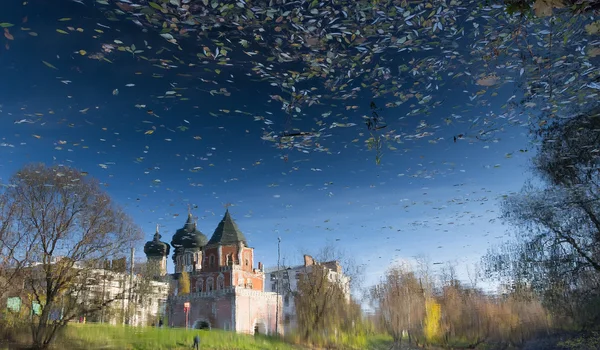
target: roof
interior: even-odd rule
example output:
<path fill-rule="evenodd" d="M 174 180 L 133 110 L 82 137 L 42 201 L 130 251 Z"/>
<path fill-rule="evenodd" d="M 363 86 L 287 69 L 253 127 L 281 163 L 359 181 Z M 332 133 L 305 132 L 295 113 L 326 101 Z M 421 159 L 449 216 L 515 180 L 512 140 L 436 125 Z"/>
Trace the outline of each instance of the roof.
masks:
<path fill-rule="evenodd" d="M 160 241 L 161 236 L 159 232 L 158 224 L 155 232 L 153 240 L 146 242 L 144 247 L 144 251 L 147 256 L 158 256 L 162 257 L 164 256 L 168 256 L 170 251 L 170 246 L 165 242 Z"/>
<path fill-rule="evenodd" d="M 196 225 L 193 220 L 192 214 L 189 212 L 187 220 L 183 227 L 177 230 L 171 242 L 171 246 L 173 246 L 176 250 L 181 248 L 186 249 L 199 249 L 203 247 L 207 242 L 207 238 L 202 232 L 197 229 Z"/>
<path fill-rule="evenodd" d="M 208 245 L 213 245 L 217 244 L 224 245 L 228 245 L 235 244 L 239 242 L 243 242 L 247 246 L 247 242 L 245 237 L 231 217 L 231 215 L 227 209 L 223 218 L 215 230 L 211 238 L 208 243 Z"/>

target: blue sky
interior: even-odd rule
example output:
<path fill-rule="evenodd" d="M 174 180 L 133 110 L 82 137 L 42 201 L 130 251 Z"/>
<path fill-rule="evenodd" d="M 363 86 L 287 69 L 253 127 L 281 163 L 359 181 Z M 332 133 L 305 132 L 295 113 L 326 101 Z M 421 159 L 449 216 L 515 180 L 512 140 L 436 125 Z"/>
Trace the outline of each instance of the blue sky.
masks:
<path fill-rule="evenodd" d="M 272 143 L 261 139 L 264 127 L 282 131 L 286 120 L 280 105 L 269 96 L 282 93 L 267 83 L 255 82 L 245 75 L 248 70 L 244 62 L 217 76 L 179 63 L 179 69 L 163 70 L 122 51 L 109 57 L 113 63 L 90 59 L 77 52 L 84 49 L 88 56 L 101 50 L 101 44 L 116 39 L 143 47 L 145 39 L 155 51 L 165 43 L 156 33 L 144 33 L 131 23 L 107 22 L 91 5 L 84 8 L 66 0 L 62 6 L 43 5 L 41 1 L 24 8 L 19 1 L 3 7 L 0 22 L 20 23 L 26 14 L 29 22 L 10 28 L 14 40 L 0 50 L 0 126 L 3 147 L 0 147 L 0 178 L 5 182 L 15 170 L 29 161 L 72 165 L 99 179 L 116 201 L 121 204 L 143 229 L 148 240 L 159 223 L 164 240 L 169 243 L 174 232 L 184 224 L 188 204 L 196 205 L 199 229 L 210 236 L 224 213 L 226 203 L 232 203 L 231 213 L 255 250 L 255 259 L 269 266 L 276 265 L 277 236 L 282 237 L 282 257 L 298 262 L 301 252 L 315 252 L 329 240 L 368 266 L 366 283 L 374 283 L 393 260 L 424 254 L 434 261 L 458 261 L 464 264 L 476 262 L 491 244 L 502 242 L 506 229 L 498 219 L 498 196 L 518 190 L 529 175 L 527 161 L 533 152 L 527 137 L 527 129 L 513 123 L 494 135 L 499 142 L 483 142 L 471 139 L 453 142 L 453 136 L 467 131 L 470 122 L 491 112 L 497 115 L 507 112 L 501 108 L 511 94 L 512 86 L 497 91 L 497 96 L 488 96 L 485 103 L 472 103 L 469 99 L 479 88 L 452 81 L 440 91 L 446 101 L 427 115 L 405 117 L 409 106 L 380 110 L 390 129 L 409 135 L 424 121 L 437 127 L 428 128 L 435 136 L 418 139 L 407 138 L 393 150 L 385 150 L 381 166 L 375 166 L 374 153 L 363 146 L 368 134 L 361 117 L 369 114 L 370 95 L 364 91 L 352 102 L 321 98 L 321 105 L 305 108 L 299 120 L 292 121 L 294 128 L 313 128 L 324 112 L 332 112 L 329 122 L 353 122 L 358 125 L 348 128 L 328 128 L 319 142 L 330 151 L 305 153 L 277 150 Z M 85 29 L 65 35 L 55 31 L 69 25 Z M 169 98 L 164 92 L 176 89 L 190 100 Z M 212 95 L 205 91 L 226 87 L 232 96 Z M 98 36 L 96 22 L 112 26 Z M 374 100 L 381 107 L 394 98 L 381 97 Z M 275 123 L 269 127 L 254 116 L 266 117 Z M 36 37 L 18 28 L 23 26 L 29 27 L 40 35 Z M 65 17 L 79 18 L 65 24 L 56 20 Z M 188 60 L 186 51 L 172 53 Z M 56 66 L 57 70 L 45 66 L 42 60 Z M 398 61 L 408 61 L 410 57 L 399 56 Z M 360 106 L 348 112 L 349 105 Z M 165 74 L 161 79 L 151 74 Z M 287 152 L 289 161 L 281 160 Z M 443 123 L 449 117 L 455 122 Z"/>

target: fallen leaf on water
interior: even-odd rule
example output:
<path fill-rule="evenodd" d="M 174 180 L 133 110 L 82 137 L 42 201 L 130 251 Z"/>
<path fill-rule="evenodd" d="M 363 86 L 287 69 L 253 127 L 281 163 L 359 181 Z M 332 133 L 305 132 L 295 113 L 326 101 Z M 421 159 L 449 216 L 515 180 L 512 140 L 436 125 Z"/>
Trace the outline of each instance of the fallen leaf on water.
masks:
<path fill-rule="evenodd" d="M 63 34 L 69 34 L 69 33 L 65 31 L 60 29 L 56 29 L 57 32 Z"/>
<path fill-rule="evenodd" d="M 13 24 L 4 22 L 2 23 L 0 23 L 0 27 L 2 28 L 6 28 L 14 26 Z"/>
<path fill-rule="evenodd" d="M 488 75 L 490 76 L 486 76 L 477 80 L 477 85 L 484 86 L 488 87 L 496 85 L 498 83 L 499 79 L 497 76 L 493 75 Z"/>
<path fill-rule="evenodd" d="M 10 33 L 7 27 L 6 29 L 5 27 L 4 32 L 4 36 L 9 40 L 14 40 L 14 38 Z"/>
<path fill-rule="evenodd" d="M 57 68 L 53 65 L 45 61 L 42 61 L 42 63 L 46 65 L 47 67 L 57 70 L 59 69 Z"/>

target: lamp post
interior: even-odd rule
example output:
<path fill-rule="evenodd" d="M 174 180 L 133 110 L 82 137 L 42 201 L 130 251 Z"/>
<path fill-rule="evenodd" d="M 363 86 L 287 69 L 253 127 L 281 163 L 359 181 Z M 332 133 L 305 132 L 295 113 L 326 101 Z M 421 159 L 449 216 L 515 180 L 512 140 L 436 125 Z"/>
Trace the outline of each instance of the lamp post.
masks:
<path fill-rule="evenodd" d="M 185 318 L 186 328 L 187 330 L 189 327 L 189 316 L 190 304 L 189 302 L 185 302 L 184 305 Z"/>
<path fill-rule="evenodd" d="M 280 247 L 281 239 L 282 238 L 278 237 L 278 258 L 277 262 L 276 283 L 276 291 L 277 295 L 276 300 L 276 316 L 275 321 L 276 335 L 279 336 L 279 297 L 280 295 L 279 290 L 280 280 L 279 282 L 280 268 Z"/>

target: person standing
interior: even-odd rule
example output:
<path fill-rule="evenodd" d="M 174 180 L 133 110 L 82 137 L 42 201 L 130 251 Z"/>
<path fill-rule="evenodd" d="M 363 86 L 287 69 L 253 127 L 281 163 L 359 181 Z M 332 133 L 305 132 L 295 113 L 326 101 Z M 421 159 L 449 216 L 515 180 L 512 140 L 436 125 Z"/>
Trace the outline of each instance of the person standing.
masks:
<path fill-rule="evenodd" d="M 194 338 L 193 347 L 195 350 L 199 350 L 200 346 L 200 338 L 198 334 L 196 334 Z"/>

